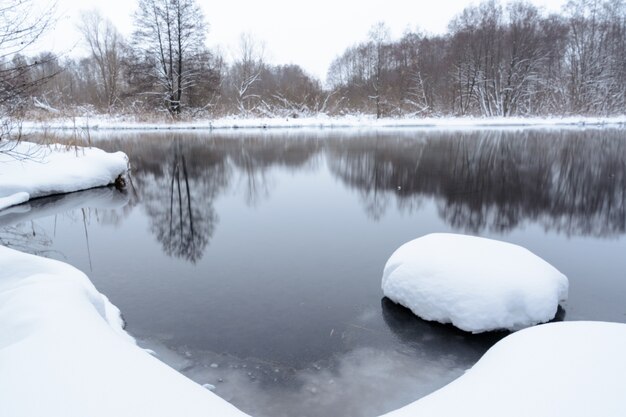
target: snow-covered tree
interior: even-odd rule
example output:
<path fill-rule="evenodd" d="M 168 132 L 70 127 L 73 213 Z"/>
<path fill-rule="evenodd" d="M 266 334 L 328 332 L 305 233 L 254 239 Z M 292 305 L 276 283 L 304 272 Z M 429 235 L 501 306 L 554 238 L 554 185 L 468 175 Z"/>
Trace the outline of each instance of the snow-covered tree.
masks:
<path fill-rule="evenodd" d="M 251 34 L 247 33 L 240 34 L 238 55 L 231 69 L 231 79 L 236 90 L 236 96 L 237 106 L 240 113 L 245 115 L 251 111 L 255 110 L 261 102 L 261 97 L 257 90 L 257 87 L 261 80 L 261 74 L 265 66 L 264 59 L 264 46 L 255 41 Z"/>
<path fill-rule="evenodd" d="M 34 78 L 31 71 L 44 63 L 41 61 L 28 59 L 22 54 L 36 42 L 52 23 L 54 19 L 54 3 L 47 4 L 42 7 L 40 3 L 30 0 L 5 0 L 0 5 L 0 117 L 2 124 L 0 128 L 0 140 L 11 132 L 11 122 L 5 116 L 13 115 L 20 107 L 25 95 L 34 87 L 43 83 L 46 79 Z"/>
<path fill-rule="evenodd" d="M 123 43 L 121 36 L 111 21 L 101 16 L 98 11 L 93 10 L 88 12 L 83 12 L 79 28 L 90 51 L 91 57 L 95 62 L 97 69 L 98 104 L 103 106 L 110 111 L 112 107 L 119 99 L 121 79 L 121 70 Z"/>
<path fill-rule="evenodd" d="M 185 96 L 202 82 L 203 73 L 210 55 L 205 45 L 205 40 L 208 28 L 201 10 L 195 0 L 139 0 L 139 6 L 135 16 L 135 31 L 133 35 L 132 44 L 139 62 L 138 67 L 139 79 L 143 75 L 143 87 L 147 89 L 146 94 L 159 96 L 172 116 L 180 114 Z"/>

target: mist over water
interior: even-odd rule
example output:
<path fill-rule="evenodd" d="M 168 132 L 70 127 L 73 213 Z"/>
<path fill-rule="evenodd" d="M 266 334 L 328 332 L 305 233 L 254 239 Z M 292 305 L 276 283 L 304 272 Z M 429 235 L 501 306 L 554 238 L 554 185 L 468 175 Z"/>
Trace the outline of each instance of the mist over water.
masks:
<path fill-rule="evenodd" d="M 570 278 L 570 297 L 557 319 L 626 321 L 623 297 L 626 292 L 626 163 L 626 131 L 622 129 L 502 130 L 393 130 L 373 132 L 318 130 L 279 132 L 103 133 L 94 138 L 96 146 L 128 153 L 132 167 L 132 183 L 125 192 L 105 188 L 36 200 L 0 213 L 0 239 L 5 245 L 66 261 L 86 272 L 98 289 L 123 311 L 128 331 L 170 365 L 201 384 L 214 384 L 216 393 L 254 416 L 375 416 L 415 400 L 450 382 L 472 366 L 504 333 L 470 335 L 448 326 L 419 320 L 407 310 L 382 297 L 380 281 L 384 264 L 393 251 L 405 242 L 431 232 L 455 232 L 490 237 L 522 245 L 553 264 Z"/>

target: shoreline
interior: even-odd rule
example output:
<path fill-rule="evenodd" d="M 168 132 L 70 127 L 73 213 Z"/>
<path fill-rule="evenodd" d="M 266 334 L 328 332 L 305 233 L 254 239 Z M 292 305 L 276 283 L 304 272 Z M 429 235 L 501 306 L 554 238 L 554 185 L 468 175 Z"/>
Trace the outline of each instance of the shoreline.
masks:
<path fill-rule="evenodd" d="M 66 263 L 23 253 L 0 245 L 0 329 L 5 337 L 0 342 L 0 363 L 6 376 L 0 383 L 0 415 L 24 416 L 43 415 L 88 415 L 96 417 L 148 415 L 167 417 L 172 415 L 248 417 L 245 413 L 143 350 L 124 329 L 121 313 L 93 284 L 88 276 Z M 622 416 L 626 407 L 621 392 L 620 377 L 626 373 L 626 362 L 622 354 L 626 344 L 626 324 L 601 322 L 577 321 L 539 325 L 511 334 L 496 344 L 466 373 L 449 384 L 381 417 L 406 417 L 418 415 L 439 415 L 500 416 L 503 410 L 514 416 L 569 414 L 587 415 L 590 407 L 604 416 Z M 128 166 L 125 154 L 110 154 L 106 159 L 93 150 L 82 159 L 90 159 L 90 164 L 111 166 L 103 176 L 93 170 L 89 176 L 106 182 L 118 168 Z M 70 172 L 45 164 L 46 175 L 33 176 L 28 184 L 40 196 L 50 195 L 57 187 L 44 187 L 44 179 L 50 180 L 50 166 L 61 174 Z M 75 183 L 68 177 L 57 180 L 69 189 L 86 186 L 86 180 Z M 589 392 L 585 390 L 587 381 L 596 381 L 600 388 Z M 30 401 L 33 392 L 37 393 L 37 401 Z M 566 377 L 574 370 L 578 378 Z M 70 199 L 68 207 L 79 203 Z M 516 409 L 507 409 L 511 404 L 516 404 Z"/>
<path fill-rule="evenodd" d="M 145 122 L 123 117 L 98 115 L 93 117 L 60 118 L 43 121 L 25 120 L 18 124 L 22 133 L 49 131 L 74 131 L 78 130 L 95 131 L 147 131 L 162 130 L 167 131 L 178 130 L 182 131 L 193 130 L 213 131 L 218 130 L 280 130 L 303 129 L 472 129 L 512 128 L 575 128 L 598 127 L 626 127 L 626 115 L 610 117 L 509 117 L 479 118 L 475 117 L 385 118 L 377 119 L 371 116 L 353 116 L 331 117 L 323 116 L 303 118 L 235 118 L 203 119 L 188 121 L 167 121 Z"/>

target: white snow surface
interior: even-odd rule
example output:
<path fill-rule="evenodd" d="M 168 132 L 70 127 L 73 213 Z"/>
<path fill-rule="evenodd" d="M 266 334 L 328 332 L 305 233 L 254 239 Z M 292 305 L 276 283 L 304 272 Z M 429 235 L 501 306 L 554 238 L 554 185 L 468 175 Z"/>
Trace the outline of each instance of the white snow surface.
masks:
<path fill-rule="evenodd" d="M 5 196 L 0 196 L 0 210 L 15 205 L 22 204 L 30 199 L 29 193 L 25 192 L 19 192 Z"/>
<path fill-rule="evenodd" d="M 128 158 L 123 152 L 108 153 L 99 149 L 90 147 L 68 147 L 64 145 L 54 145 L 44 146 L 27 142 L 1 141 L 0 146 L 0 210 L 13 205 L 22 203 L 30 199 L 48 195 L 72 192 L 107 185 L 113 183 L 117 177 L 126 173 L 128 166 Z"/>
<path fill-rule="evenodd" d="M 529 328 L 507 336 L 495 345 L 469 370 L 461 377 L 437 391 L 407 406 L 384 415 L 384 417 L 414 417 L 418 416 L 441 417 L 459 416 L 476 417 L 551 417 L 555 416 L 584 417 L 592 416 L 615 417 L 626 416 L 626 330 L 626 323 L 582 322 L 551 323 Z"/>
<path fill-rule="evenodd" d="M 488 118 L 476 117 L 427 117 L 379 118 L 369 115 L 330 116 L 323 114 L 313 116 L 292 118 L 284 117 L 247 118 L 233 116 L 214 119 L 197 119 L 189 121 L 160 121 L 148 122 L 129 116 L 120 116 L 98 115 L 67 118 L 60 117 L 43 121 L 21 121 L 21 129 L 25 132 L 33 132 L 45 130 L 172 130 L 213 129 L 318 128 L 442 128 L 524 127 L 546 127 L 619 126 L 626 125 L 626 115 L 610 117 L 492 117 Z"/>
<path fill-rule="evenodd" d="M 559 303 L 568 297 L 568 280 L 562 273 L 545 261 L 523 247 L 490 239 L 455 234 L 437 233 L 427 235 L 404 244 L 394 252 L 385 265 L 382 281 L 382 288 L 385 296 L 410 309 L 413 313 L 426 320 L 452 324 L 460 329 L 475 333 L 503 329 L 516 330 L 539 323 L 547 322 L 555 317 Z"/>
<path fill-rule="evenodd" d="M 122 328 L 121 314 L 92 284 L 82 272 L 64 263 L 22 253 L 0 246 L 0 416 L 23 417 L 46 416 L 55 417 L 200 416 L 241 417 L 245 414 L 196 383 L 188 379 L 138 347 Z"/>
<path fill-rule="evenodd" d="M 216 416 L 223 417 L 245 417 L 243 413 L 208 390 L 188 379 L 139 348 L 124 330 L 119 311 L 91 283 L 83 273 L 64 263 L 22 253 L 0 246 L 0 406 L 0 415 L 15 417 L 49 416 L 54 417 Z M 591 416 L 620 417 L 626 415 L 626 324 L 599 322 L 564 322 L 543 325 L 523 330 L 508 336 L 492 347 L 475 366 L 449 385 L 413 403 L 385 415 L 389 417 L 437 416 L 499 417 L 503 415 L 515 417 Z"/>

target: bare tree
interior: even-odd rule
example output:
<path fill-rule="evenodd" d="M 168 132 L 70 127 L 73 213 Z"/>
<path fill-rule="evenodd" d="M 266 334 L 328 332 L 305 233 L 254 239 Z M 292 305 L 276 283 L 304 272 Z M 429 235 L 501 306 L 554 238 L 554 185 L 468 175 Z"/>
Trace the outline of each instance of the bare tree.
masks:
<path fill-rule="evenodd" d="M 565 10 L 568 15 L 569 31 L 569 39 L 566 55 L 567 76 L 569 80 L 569 93 L 572 109 L 578 113 L 606 113 L 623 106 L 626 93 L 624 85 L 624 67 L 626 66 L 624 50 L 626 43 L 626 3 L 622 0 L 607 1 L 593 0 L 572 0 L 567 3 Z"/>
<path fill-rule="evenodd" d="M 450 23 L 447 34 L 434 36 L 409 30 L 399 40 L 392 40 L 384 23 L 375 24 L 363 41 L 347 48 L 330 66 L 327 75 L 327 89 L 297 65 L 271 65 L 266 61 L 264 45 L 244 33 L 230 65 L 205 46 L 207 26 L 196 0 L 140 0 L 135 18 L 136 30 L 129 45 L 124 44 L 112 24 L 95 13 L 85 13 L 81 27 L 91 53 L 91 57 L 59 59 L 49 52 L 29 57 L 25 50 L 51 22 L 48 8 L 37 11 L 34 5 L 43 0 L 10 0 L 0 4 L 0 106 L 2 111 L 21 109 L 18 103 L 31 103 L 47 112 L 60 108 L 78 108 L 80 112 L 119 105 L 138 111 L 166 110 L 175 117 L 185 108 L 190 117 L 200 114 L 231 114 L 294 117 L 319 112 L 338 114 L 365 112 L 376 116 L 461 115 L 501 116 L 559 114 L 622 114 L 626 105 L 626 0 L 570 0 L 559 14 L 547 15 L 526 0 L 487 0 L 469 6 Z"/>
<path fill-rule="evenodd" d="M 119 99 L 119 93 L 121 78 L 121 56 L 123 45 L 122 37 L 110 20 L 102 17 L 98 11 L 92 10 L 81 14 L 81 23 L 79 28 L 91 52 L 91 58 L 95 61 L 97 68 L 98 93 L 100 104 L 106 107 L 109 111 Z"/>
<path fill-rule="evenodd" d="M 138 9 L 135 15 L 135 23 L 136 29 L 133 35 L 133 45 L 137 52 L 150 81 L 155 85 L 156 89 L 147 93 L 160 96 L 171 114 L 176 115 L 180 114 L 184 96 L 198 85 L 201 77 L 198 62 L 207 59 L 208 53 L 204 44 L 208 27 L 201 10 L 194 0 L 140 0 Z"/>
<path fill-rule="evenodd" d="M 370 29 L 369 36 L 370 41 L 369 48 L 371 49 L 370 56 L 371 73 L 370 80 L 372 91 L 370 98 L 375 101 L 376 113 L 376 119 L 382 116 L 381 98 L 384 93 L 383 91 L 385 87 L 384 76 L 383 72 L 385 68 L 387 61 L 385 54 L 385 48 L 386 44 L 389 40 L 389 30 L 383 22 L 379 22 Z"/>
<path fill-rule="evenodd" d="M 50 3 L 43 7 L 33 0 L 5 0 L 0 5 L 0 110 L 4 116 L 14 114 L 19 107 L 19 101 L 29 90 L 45 81 L 45 79 L 32 79 L 31 70 L 43 63 L 36 60 L 27 60 L 21 54 L 34 44 L 50 26 L 54 19 L 54 11 L 55 3 Z M 0 139 L 10 133 L 10 123 L 3 116 L 0 131 Z"/>
<path fill-rule="evenodd" d="M 233 75 L 237 96 L 237 106 L 239 111 L 245 115 L 257 108 L 261 100 L 260 95 L 255 90 L 257 85 L 261 79 L 261 74 L 264 67 L 264 45 L 256 42 L 250 33 L 242 33 L 240 37 L 238 56 L 233 66 Z"/>
<path fill-rule="evenodd" d="M 383 115 L 387 97 L 388 80 L 390 59 L 389 54 L 389 32 L 384 23 L 380 22 L 371 28 L 368 41 L 349 48 L 339 57 L 333 61 L 328 72 L 328 80 L 332 88 L 339 92 L 338 96 L 346 99 L 348 104 L 346 111 L 360 110 L 364 108 L 369 111 L 373 110 L 378 118 Z"/>

